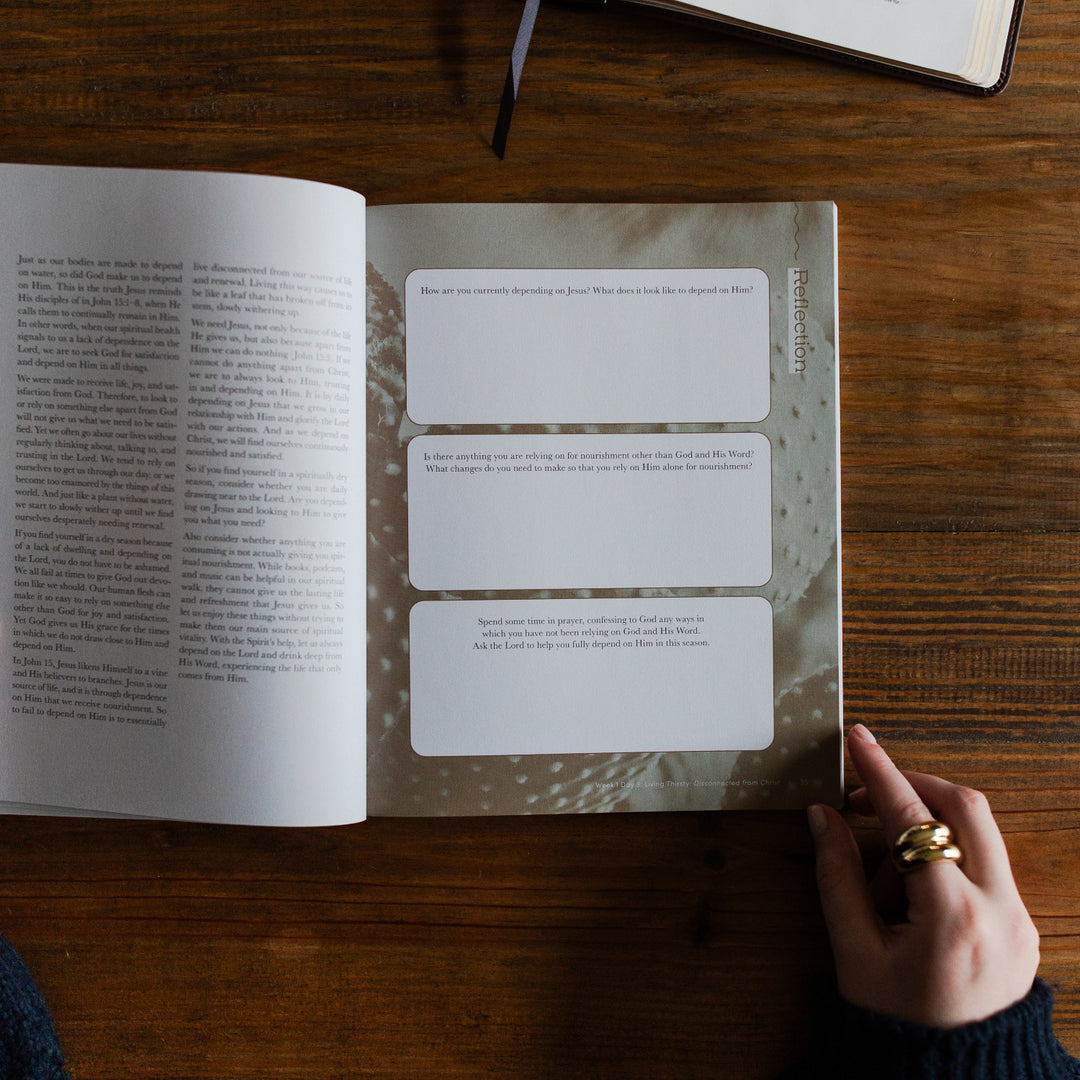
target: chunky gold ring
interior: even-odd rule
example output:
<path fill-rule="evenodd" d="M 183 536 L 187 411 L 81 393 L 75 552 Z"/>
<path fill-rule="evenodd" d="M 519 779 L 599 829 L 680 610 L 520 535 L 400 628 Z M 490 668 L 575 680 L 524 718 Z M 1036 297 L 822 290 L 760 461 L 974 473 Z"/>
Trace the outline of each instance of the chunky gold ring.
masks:
<path fill-rule="evenodd" d="M 960 848 L 953 842 L 952 833 L 948 826 L 938 821 L 930 821 L 913 826 L 902 833 L 893 846 L 892 855 L 894 864 L 901 873 L 938 861 L 947 861 L 958 862 L 962 856 Z"/>

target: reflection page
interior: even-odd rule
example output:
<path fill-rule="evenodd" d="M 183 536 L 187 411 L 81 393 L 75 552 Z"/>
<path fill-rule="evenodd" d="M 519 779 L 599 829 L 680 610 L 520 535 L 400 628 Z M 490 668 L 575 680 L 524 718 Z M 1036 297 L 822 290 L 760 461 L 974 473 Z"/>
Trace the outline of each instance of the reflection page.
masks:
<path fill-rule="evenodd" d="M 378 425 L 369 434 L 369 669 L 369 791 L 374 814 L 505 813 L 803 805 L 810 798 L 840 797 L 839 640 L 834 208 L 829 203 L 722 207 L 542 206 L 381 207 L 369 211 L 369 405 Z"/>

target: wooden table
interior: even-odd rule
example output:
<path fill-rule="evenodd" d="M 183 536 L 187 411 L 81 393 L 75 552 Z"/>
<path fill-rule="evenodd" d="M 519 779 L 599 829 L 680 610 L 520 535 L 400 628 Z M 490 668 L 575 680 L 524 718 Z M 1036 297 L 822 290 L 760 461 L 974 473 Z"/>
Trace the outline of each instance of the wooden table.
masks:
<path fill-rule="evenodd" d="M 347 3 L 338 0 L 0 1 L 0 155 L 6 161 L 255 170 L 330 181 L 362 190 L 371 201 L 836 199 L 840 218 L 846 720 L 868 722 L 902 762 L 986 789 L 1006 833 L 1024 895 L 1043 935 L 1043 972 L 1058 988 L 1057 1031 L 1080 1054 L 1080 344 L 1080 75 L 1080 11 L 1072 0 L 1029 0 L 1011 88 L 993 101 L 942 92 L 635 14 L 542 8 L 505 162 L 488 147 L 520 4 L 506 0 Z M 641 1077 L 768 1077 L 797 1054 L 808 1034 L 810 986 L 830 966 L 802 815 L 725 813 L 496 820 L 385 820 L 334 830 L 271 831 L 157 823 L 6 819 L 0 831 L 0 925 L 40 977 L 77 1077 Z"/>

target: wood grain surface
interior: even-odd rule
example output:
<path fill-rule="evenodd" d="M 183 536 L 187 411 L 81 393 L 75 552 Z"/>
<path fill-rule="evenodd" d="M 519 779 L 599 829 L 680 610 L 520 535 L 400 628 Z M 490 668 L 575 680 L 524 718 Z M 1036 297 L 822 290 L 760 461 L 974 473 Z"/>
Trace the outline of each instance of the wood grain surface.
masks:
<path fill-rule="evenodd" d="M 835 199 L 840 223 L 846 721 L 866 721 L 902 763 L 986 789 L 1005 832 L 1023 893 L 1043 935 L 1043 974 L 1058 988 L 1057 1033 L 1080 1055 L 1080 259 L 1080 8 L 1070 0 L 1028 0 L 1011 88 L 991 101 L 936 90 L 634 13 L 541 7 L 505 161 L 488 146 L 521 4 L 507 0 L 294 0 L 0 0 L 0 158 L 6 161 L 261 171 L 328 181 L 361 190 L 372 201 L 707 201 Z M 800 814 L 716 814 L 372 822 L 343 829 L 280 831 L 137 822 L 5 819 L 0 827 L 0 927 L 26 957 L 50 1001 L 76 1078 L 457 1077 L 770 1078 L 806 1044 L 814 982 L 830 963 Z"/>

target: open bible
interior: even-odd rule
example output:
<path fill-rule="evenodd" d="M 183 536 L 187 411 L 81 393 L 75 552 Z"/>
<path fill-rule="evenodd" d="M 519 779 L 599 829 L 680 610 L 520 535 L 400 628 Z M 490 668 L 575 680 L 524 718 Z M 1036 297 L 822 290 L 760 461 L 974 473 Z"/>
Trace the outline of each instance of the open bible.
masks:
<path fill-rule="evenodd" d="M 366 207 L 360 194 L 323 184 L 259 176 L 2 165 L 5 206 L 0 261 L 6 333 L 0 560 L 3 566 L 0 798 L 9 812 L 86 812 L 279 825 L 337 824 L 379 815 L 490 814 L 792 806 L 841 796 L 837 461 L 835 209 L 831 204 L 624 206 L 491 205 Z"/>

